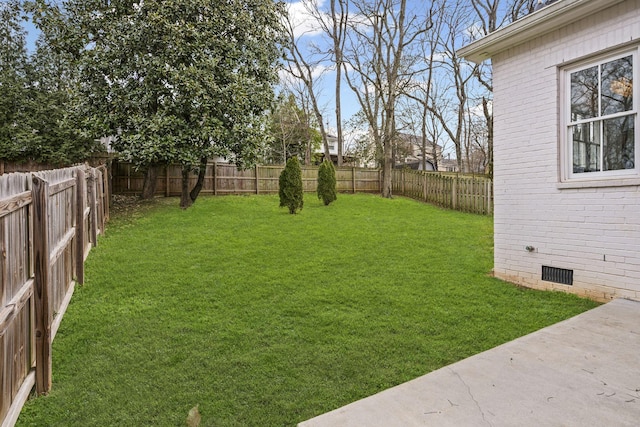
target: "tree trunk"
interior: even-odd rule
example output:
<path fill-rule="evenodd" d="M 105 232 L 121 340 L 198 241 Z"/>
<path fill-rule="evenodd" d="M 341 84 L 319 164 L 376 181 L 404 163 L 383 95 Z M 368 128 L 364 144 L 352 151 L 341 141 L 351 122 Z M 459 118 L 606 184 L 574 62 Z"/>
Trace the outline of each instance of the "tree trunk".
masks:
<path fill-rule="evenodd" d="M 142 192 L 139 198 L 146 200 L 151 199 L 154 197 L 158 172 L 158 165 L 152 162 L 148 167 L 145 173 Z"/>
<path fill-rule="evenodd" d="M 493 117 L 492 112 L 489 111 L 488 102 L 489 102 L 487 98 L 483 96 L 483 111 L 486 119 L 487 125 L 487 170 L 484 172 L 489 175 L 490 179 L 493 179 L 493 132 L 494 134 L 493 125 Z"/>
<path fill-rule="evenodd" d="M 340 13 L 336 14 L 336 0 L 331 0 L 330 5 L 331 16 L 333 27 L 330 35 L 333 40 L 336 70 L 335 105 L 337 140 L 337 165 L 342 167 L 343 161 L 343 150 L 344 146 L 343 141 L 342 121 L 341 110 L 341 88 L 343 60 L 342 53 L 346 37 L 346 21 L 348 12 L 344 9 L 348 7 L 348 3 L 343 1 L 337 1 L 340 9 Z"/>
<path fill-rule="evenodd" d="M 200 165 L 198 175 L 197 181 L 194 187 L 190 193 L 190 198 L 192 202 L 195 202 L 203 186 L 207 166 L 208 158 L 203 156 L 200 161 Z"/>
<path fill-rule="evenodd" d="M 193 204 L 189 192 L 189 188 L 190 168 L 183 166 L 182 171 L 181 190 L 180 207 L 185 210 Z"/>
<path fill-rule="evenodd" d="M 393 168 L 392 155 L 392 145 L 391 141 L 385 141 L 384 148 L 383 176 L 382 197 L 388 198 L 392 198 L 392 172 Z"/>

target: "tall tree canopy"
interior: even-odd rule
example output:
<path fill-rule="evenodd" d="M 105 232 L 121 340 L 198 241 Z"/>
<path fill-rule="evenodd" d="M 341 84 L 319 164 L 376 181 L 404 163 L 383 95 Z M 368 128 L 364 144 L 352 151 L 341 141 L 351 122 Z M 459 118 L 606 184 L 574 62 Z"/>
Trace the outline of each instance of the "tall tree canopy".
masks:
<path fill-rule="evenodd" d="M 0 4 L 0 158 L 14 158 L 20 150 L 20 141 L 24 135 L 26 130 L 21 124 L 26 116 L 23 100 L 27 92 L 27 58 L 25 42 L 25 33 L 20 24 L 21 10 L 17 1 L 8 1 Z"/>
<path fill-rule="evenodd" d="M 63 2 L 62 13 L 50 13 L 61 19 L 60 46 L 75 57 L 79 76 L 73 107 L 78 123 L 96 134 L 118 136 L 111 146 L 142 170 L 161 163 L 179 162 L 183 169 L 181 206 L 187 207 L 196 199 L 201 188 L 207 160 L 213 156 L 224 156 L 241 168 L 253 164 L 264 139 L 265 115 L 273 100 L 273 85 L 277 80 L 276 63 L 280 57 L 281 11 L 273 0 L 230 0 L 222 2 L 207 0 L 68 0 Z M 192 171 L 200 172 L 197 184 L 189 193 L 189 178 Z"/>
<path fill-rule="evenodd" d="M 30 7 L 30 3 L 17 0 L 8 0 L 0 4 L 0 159 L 12 161 L 31 161 L 49 163 L 57 165 L 67 165 L 85 160 L 94 151 L 100 147 L 93 138 L 81 135 L 75 126 L 65 119 L 70 86 L 73 82 L 70 64 L 65 57 L 58 54 L 49 43 L 49 39 L 43 34 L 36 43 L 36 49 L 28 53 L 26 45 L 26 33 L 22 24 L 29 11 L 36 11 L 32 18 L 38 23 L 43 15 Z"/>

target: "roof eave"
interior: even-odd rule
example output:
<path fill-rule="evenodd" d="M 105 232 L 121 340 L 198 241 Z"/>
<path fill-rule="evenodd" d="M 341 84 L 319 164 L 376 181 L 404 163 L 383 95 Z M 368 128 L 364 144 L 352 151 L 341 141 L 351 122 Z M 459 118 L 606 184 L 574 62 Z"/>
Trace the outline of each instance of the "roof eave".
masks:
<path fill-rule="evenodd" d="M 526 16 L 492 33 L 465 46 L 458 50 L 458 55 L 476 63 L 480 63 L 507 49 L 548 33 L 580 19 L 598 12 L 625 0 L 561 0 Z"/>

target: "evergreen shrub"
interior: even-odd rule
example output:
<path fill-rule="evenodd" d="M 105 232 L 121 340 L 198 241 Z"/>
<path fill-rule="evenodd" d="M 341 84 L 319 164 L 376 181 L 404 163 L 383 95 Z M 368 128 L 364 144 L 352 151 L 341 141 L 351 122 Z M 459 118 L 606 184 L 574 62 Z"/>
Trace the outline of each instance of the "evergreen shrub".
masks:
<path fill-rule="evenodd" d="M 287 207 L 290 214 L 294 214 L 303 208 L 303 196 L 302 173 L 298 159 L 294 156 L 287 161 L 285 168 L 280 175 L 279 180 L 279 187 L 280 207 Z"/>
<path fill-rule="evenodd" d="M 333 163 L 325 159 L 318 169 L 318 176 L 317 193 L 318 199 L 322 200 L 325 206 L 329 204 L 337 199 L 335 169 Z"/>

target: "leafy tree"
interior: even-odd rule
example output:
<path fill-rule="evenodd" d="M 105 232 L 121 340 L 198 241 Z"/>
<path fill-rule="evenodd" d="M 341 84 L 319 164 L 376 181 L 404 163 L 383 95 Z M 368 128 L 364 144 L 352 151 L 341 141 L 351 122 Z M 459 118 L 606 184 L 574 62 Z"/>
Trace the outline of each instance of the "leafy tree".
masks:
<path fill-rule="evenodd" d="M 148 0 L 137 2 L 122 0 L 66 0 L 62 14 L 64 31 L 59 34 L 60 46 L 73 55 L 80 73 L 72 109 L 81 126 L 97 135 L 117 135 L 112 146 L 140 169 L 153 170 L 156 165 L 177 162 L 182 165 L 182 207 L 190 206 L 201 191 L 207 160 L 215 155 L 225 157 L 241 168 L 252 165 L 264 141 L 265 113 L 273 99 L 273 84 L 278 80 L 276 63 L 281 54 L 278 47 L 281 31 L 279 6 L 270 0 L 231 0 L 223 2 L 200 0 Z M 195 186 L 189 191 L 191 172 L 199 172 Z M 146 196 L 153 195 L 153 188 L 147 188 Z"/>
<path fill-rule="evenodd" d="M 299 106 L 293 93 L 281 94 L 271 111 L 269 122 L 269 130 L 271 138 L 265 149 L 264 162 L 272 164 L 286 164 L 286 159 L 293 156 L 305 159 L 305 164 L 310 164 L 312 152 L 316 148 L 320 146 L 321 140 L 320 132 L 311 127 L 312 118 L 305 109 Z"/>
<path fill-rule="evenodd" d="M 25 12 L 32 12 L 34 21 L 39 25 L 43 15 L 33 2 L 9 1 L 0 4 L 1 23 L 0 28 L 0 85 L 2 92 L 0 99 L 0 158 L 15 161 L 24 161 L 28 160 L 59 165 L 67 165 L 83 161 L 94 151 L 100 147 L 93 138 L 80 135 L 75 126 L 66 119 L 68 95 L 73 73 L 66 58 L 54 52 L 44 34 L 38 39 L 36 51 L 29 56 L 26 50 L 25 33 L 21 22 L 25 17 Z"/>
<path fill-rule="evenodd" d="M 26 114 L 23 101 L 27 92 L 27 57 L 25 39 L 25 33 L 20 23 L 21 19 L 20 5 L 18 1 L 7 1 L 0 4 L 0 158 L 13 159 L 21 155 L 21 141 L 29 132 L 23 125 Z"/>
<path fill-rule="evenodd" d="M 318 199 L 322 200 L 325 206 L 329 204 L 337 199 L 335 169 L 333 163 L 325 159 L 319 167 L 318 172 L 318 178 L 317 191 Z"/>
<path fill-rule="evenodd" d="M 280 207 L 287 207 L 290 214 L 294 214 L 303 208 L 303 189 L 301 168 L 297 157 L 294 156 L 287 161 L 286 165 L 279 178 L 279 189 Z"/>

